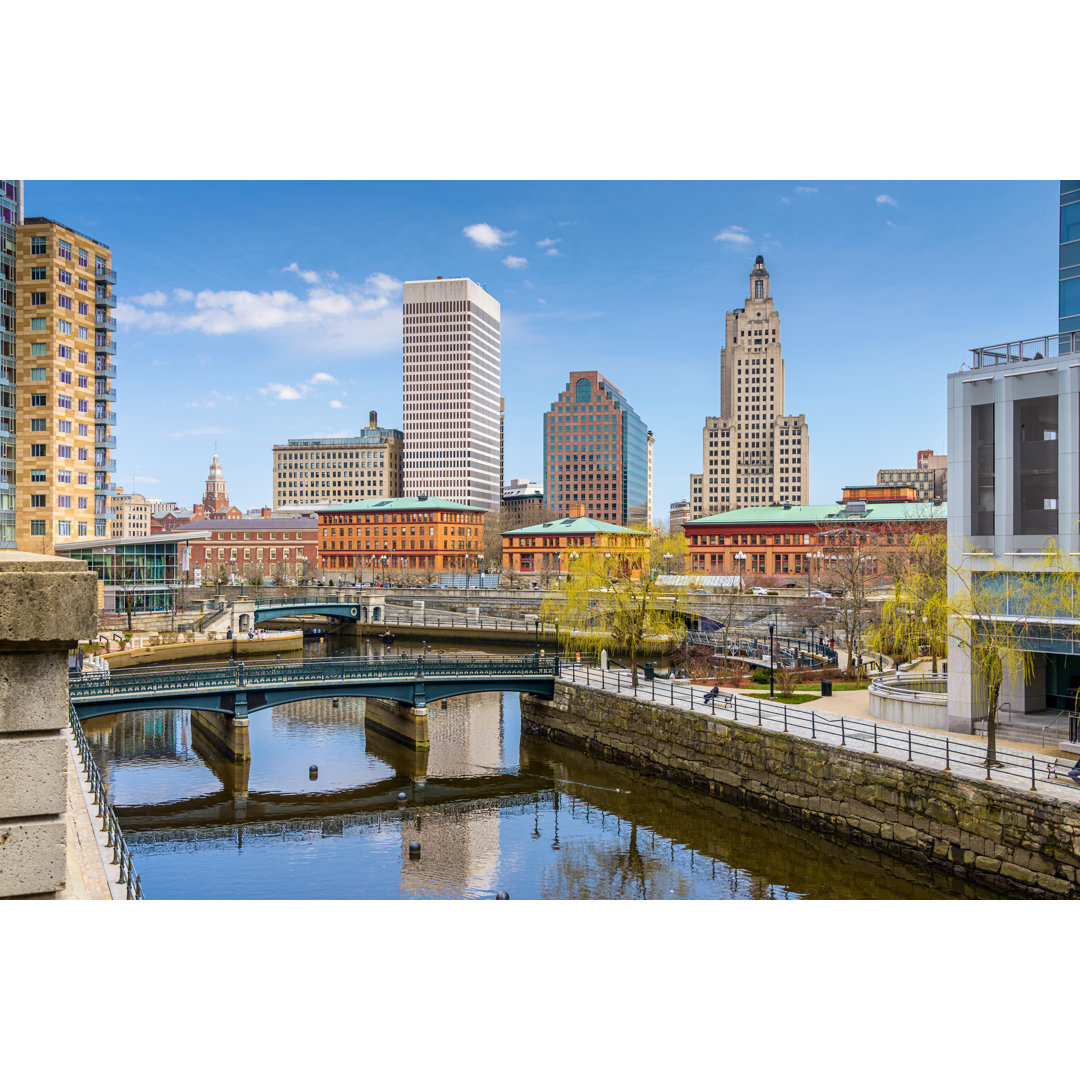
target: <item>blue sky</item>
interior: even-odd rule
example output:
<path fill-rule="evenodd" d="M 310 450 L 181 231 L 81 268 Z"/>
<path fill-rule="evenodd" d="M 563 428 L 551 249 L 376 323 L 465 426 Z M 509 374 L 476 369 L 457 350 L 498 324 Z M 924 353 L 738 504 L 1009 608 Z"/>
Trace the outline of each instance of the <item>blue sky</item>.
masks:
<path fill-rule="evenodd" d="M 1056 327 L 1057 182 L 782 181 L 778 182 L 26 182 L 26 213 L 57 219 L 111 246 L 118 275 L 117 484 L 188 505 L 201 496 L 211 455 L 218 449 L 232 501 L 244 510 L 271 502 L 271 446 L 294 436 L 353 434 L 376 408 L 382 425 L 401 426 L 401 281 L 465 275 L 483 284 L 503 305 L 502 378 L 507 411 L 506 476 L 539 479 L 541 417 L 573 369 L 598 369 L 619 387 L 655 434 L 654 509 L 665 516 L 669 502 L 688 495 L 688 473 L 700 470 L 703 418 L 719 411 L 719 361 L 726 310 L 743 305 L 754 256 L 764 254 L 782 327 L 787 412 L 805 412 L 810 430 L 810 499 L 817 503 L 838 500 L 842 484 L 873 482 L 877 468 L 913 465 L 918 448 L 946 451 L 945 375 L 965 362 L 970 347 L 1050 332 Z"/>

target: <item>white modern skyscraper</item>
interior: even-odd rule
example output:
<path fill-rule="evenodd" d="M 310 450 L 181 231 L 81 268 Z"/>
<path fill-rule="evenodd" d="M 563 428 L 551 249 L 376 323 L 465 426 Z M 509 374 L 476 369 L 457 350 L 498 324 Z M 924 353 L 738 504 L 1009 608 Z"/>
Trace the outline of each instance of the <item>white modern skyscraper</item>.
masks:
<path fill-rule="evenodd" d="M 500 440 L 500 304 L 477 284 L 466 278 L 441 279 L 403 283 L 403 378 L 404 496 L 428 494 L 488 510 L 498 510 L 501 497 Z"/>

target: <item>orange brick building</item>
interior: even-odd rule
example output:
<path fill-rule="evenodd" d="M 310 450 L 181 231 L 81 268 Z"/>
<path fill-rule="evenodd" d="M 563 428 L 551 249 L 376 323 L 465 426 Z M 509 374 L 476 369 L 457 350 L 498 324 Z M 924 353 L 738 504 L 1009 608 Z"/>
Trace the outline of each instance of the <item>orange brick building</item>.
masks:
<path fill-rule="evenodd" d="M 387 570 L 460 571 L 476 572 L 482 569 L 484 510 L 442 499 L 420 495 L 414 497 L 371 499 L 340 505 L 318 513 L 318 546 L 319 568 L 324 571 L 347 571 L 359 576 L 365 571 Z"/>

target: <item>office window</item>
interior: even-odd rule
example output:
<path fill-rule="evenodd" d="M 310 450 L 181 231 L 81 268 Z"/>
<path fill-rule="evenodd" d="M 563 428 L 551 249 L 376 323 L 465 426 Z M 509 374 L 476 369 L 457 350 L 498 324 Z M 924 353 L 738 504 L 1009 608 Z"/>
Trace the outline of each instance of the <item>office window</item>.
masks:
<path fill-rule="evenodd" d="M 31 482 L 46 482 L 46 471 L 42 469 L 31 469 Z"/>
<path fill-rule="evenodd" d="M 70 260 L 72 250 L 70 241 L 58 239 L 58 257 Z"/>
<path fill-rule="evenodd" d="M 31 381 L 41 381 L 43 382 L 47 380 L 47 368 L 31 368 Z"/>
<path fill-rule="evenodd" d="M 46 267 L 43 266 L 39 267 L 31 267 L 31 280 L 46 280 L 47 274 Z"/>
<path fill-rule="evenodd" d="M 39 342 L 37 343 L 31 343 L 31 356 L 43 356 L 47 355 L 47 344 L 43 342 Z"/>
<path fill-rule="evenodd" d="M 46 536 L 46 524 L 45 520 L 39 519 L 32 519 L 30 523 L 30 534 L 33 536 Z"/>
<path fill-rule="evenodd" d="M 47 319 L 44 317 L 35 317 L 31 319 L 31 330 L 41 332 L 47 331 Z"/>
<path fill-rule="evenodd" d="M 88 267 L 88 250 L 79 248 L 78 251 L 78 265 L 81 267 Z"/>
<path fill-rule="evenodd" d="M 31 453 L 32 457 L 42 457 L 46 456 L 46 444 L 31 444 Z"/>
<path fill-rule="evenodd" d="M 78 313 L 82 316 L 88 316 L 88 303 L 84 301 L 78 301 Z"/>
<path fill-rule="evenodd" d="M 58 319 L 58 332 L 65 334 L 70 334 L 72 331 L 72 322 L 62 319 Z"/>
<path fill-rule="evenodd" d="M 44 493 L 36 494 L 31 494 L 31 508 L 46 508 L 46 500 L 47 496 Z"/>
<path fill-rule="evenodd" d="M 1013 530 L 1018 535 L 1052 535 L 1058 532 L 1057 498 L 1058 494 L 1058 404 L 1056 396 L 1018 400 L 1014 402 L 1014 497 Z"/>
<path fill-rule="evenodd" d="M 33 418 L 31 421 L 31 431 L 38 431 L 43 432 L 47 430 L 46 425 L 46 419 L 42 418 Z"/>
<path fill-rule="evenodd" d="M 47 406 L 47 395 L 43 394 L 31 394 L 31 406 Z"/>
<path fill-rule="evenodd" d="M 47 303 L 47 292 L 31 292 L 31 306 L 41 306 Z"/>
<path fill-rule="evenodd" d="M 44 236 L 33 236 L 31 242 L 31 254 L 47 254 L 47 238 Z"/>
<path fill-rule="evenodd" d="M 63 536 L 71 536 L 71 520 L 60 520 L 58 523 L 58 535 Z"/>
<path fill-rule="evenodd" d="M 64 294 L 59 294 L 57 298 L 58 306 L 69 311 L 72 310 L 72 299 Z"/>
<path fill-rule="evenodd" d="M 994 511 L 995 489 L 995 472 L 994 403 L 982 404 L 971 409 L 971 451 L 972 503 L 971 508 L 972 534 L 982 536 L 992 536 L 995 532 Z"/>
<path fill-rule="evenodd" d="M 70 285 L 72 281 L 72 276 L 70 271 L 65 269 L 60 269 L 57 273 L 57 279 L 60 284 Z"/>

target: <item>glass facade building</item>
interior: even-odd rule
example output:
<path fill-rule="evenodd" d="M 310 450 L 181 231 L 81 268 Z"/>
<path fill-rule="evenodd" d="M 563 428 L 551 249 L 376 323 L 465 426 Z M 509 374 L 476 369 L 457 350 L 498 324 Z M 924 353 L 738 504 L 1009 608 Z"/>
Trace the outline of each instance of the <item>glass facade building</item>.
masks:
<path fill-rule="evenodd" d="M 1059 286 L 1059 332 L 1080 331 L 1080 180 L 1062 180 L 1060 184 Z"/>
<path fill-rule="evenodd" d="M 0 180 L 0 548 L 15 549 L 15 482 L 16 448 L 15 443 L 16 361 L 16 229 L 22 220 L 22 181 Z"/>

